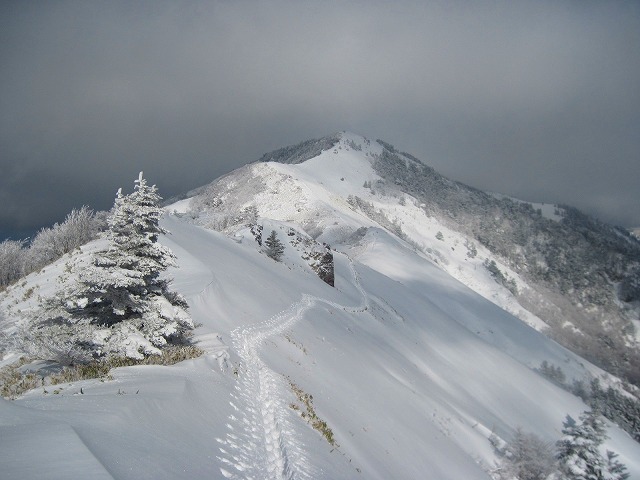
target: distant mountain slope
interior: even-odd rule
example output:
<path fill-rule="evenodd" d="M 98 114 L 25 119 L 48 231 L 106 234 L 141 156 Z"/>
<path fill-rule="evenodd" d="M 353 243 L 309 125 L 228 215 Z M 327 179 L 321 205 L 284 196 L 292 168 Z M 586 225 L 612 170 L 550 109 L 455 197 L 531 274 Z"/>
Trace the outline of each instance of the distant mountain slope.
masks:
<path fill-rule="evenodd" d="M 540 303 L 540 295 L 532 296 L 522 292 L 516 295 L 523 304 L 555 328 L 554 335 L 586 356 L 618 374 L 622 374 L 636 383 L 640 383 L 640 358 L 637 354 L 637 341 L 632 320 L 637 320 L 640 300 L 640 242 L 624 229 L 607 225 L 569 206 L 557 206 L 560 221 L 549 219 L 527 202 L 515 201 L 505 197 L 501 199 L 460 183 L 450 181 L 413 157 L 398 152 L 383 141 L 384 151 L 373 163 L 373 168 L 386 181 L 423 202 L 426 213 L 435 216 L 452 228 L 475 239 L 514 270 L 532 286 L 547 294 L 544 302 Z M 589 337 L 590 341 L 569 329 L 559 330 L 568 321 Z M 625 351 L 626 361 L 620 362 L 619 350 Z"/>
<path fill-rule="evenodd" d="M 623 229 L 607 225 L 568 206 L 538 205 L 484 192 L 446 178 L 414 157 L 383 141 L 375 142 L 357 135 L 344 132 L 317 140 L 311 140 L 264 155 L 258 164 L 250 164 L 234 174 L 213 183 L 192 200 L 192 213 L 202 216 L 203 224 L 223 230 L 243 221 L 241 209 L 250 205 L 256 206 L 260 214 L 298 222 L 308 233 L 325 241 L 344 241 L 360 227 L 380 225 L 421 250 L 457 278 L 488 297 L 487 288 L 480 285 L 469 267 L 479 268 L 470 255 L 456 260 L 456 269 L 448 267 L 450 253 L 442 250 L 443 242 L 435 238 L 437 231 L 447 229 L 450 233 L 442 238 L 453 238 L 470 253 L 483 246 L 487 254 L 480 255 L 496 281 L 508 289 L 512 300 L 503 299 L 496 302 L 530 323 L 539 325 L 535 317 L 542 318 L 556 339 L 612 372 L 640 385 L 640 358 L 636 333 L 640 308 L 640 241 Z M 354 213 L 366 216 L 369 221 L 353 217 Z M 263 162 L 279 162 L 282 167 Z M 517 313 L 525 310 L 533 314 Z"/>

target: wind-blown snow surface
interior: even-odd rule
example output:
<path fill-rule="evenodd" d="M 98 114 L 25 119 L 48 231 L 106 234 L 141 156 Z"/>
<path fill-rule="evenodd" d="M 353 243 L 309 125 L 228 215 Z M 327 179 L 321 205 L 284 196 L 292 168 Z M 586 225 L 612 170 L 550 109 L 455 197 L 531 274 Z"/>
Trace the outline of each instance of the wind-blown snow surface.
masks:
<path fill-rule="evenodd" d="M 503 306 L 539 327 L 480 266 L 487 253 L 478 246 L 478 257 L 467 258 L 463 238 L 427 216 L 408 195 L 404 206 L 392 192 L 374 194 L 362 184 L 377 179 L 369 161 L 380 147 L 359 137 L 344 133 L 340 145 L 300 165 L 255 164 L 227 177 L 227 203 L 257 206 L 266 230 L 302 225 L 335 247 L 335 289 L 322 282 L 289 247 L 281 264 L 260 253 L 255 240 L 245 229 L 230 237 L 193 225 L 187 200 L 169 207 L 163 225 L 173 233 L 160 240 L 176 253 L 180 269 L 172 270 L 173 288 L 186 296 L 197 328 L 195 336 L 207 355 L 171 367 L 143 366 L 115 369 L 111 381 L 90 380 L 32 391 L 12 402 L 0 400 L 0 477 L 10 479 L 48 478 L 182 479 L 488 479 L 496 458 L 488 439 L 491 432 L 507 441 L 518 425 L 552 442 L 558 439 L 566 413 L 576 418 L 587 406 L 533 371 L 543 360 L 561 367 L 569 379 L 601 374 L 599 370 L 551 341 L 497 305 Z M 51 294 L 67 263 L 86 261 L 86 253 L 78 253 L 28 277 L 24 285 L 12 287 L 0 300 L 4 312 L 30 308 L 37 294 Z M 640 478 L 640 445 L 611 424 L 606 448 L 618 452 L 634 478 Z M 316 415 L 326 422 L 339 446 L 332 446 L 289 405 L 297 403 L 290 381 L 312 397 Z M 393 218 L 418 250 L 348 205 L 347 195 L 358 195 Z M 246 178 L 263 189 L 240 193 Z M 9 333 L 16 322 L 11 316 L 0 327 Z M 361 151 L 349 148 L 350 140 L 364 145 Z M 98 243 L 83 247 L 83 251 L 96 250 Z M 443 232 L 444 241 L 434 239 L 437 231 Z"/>

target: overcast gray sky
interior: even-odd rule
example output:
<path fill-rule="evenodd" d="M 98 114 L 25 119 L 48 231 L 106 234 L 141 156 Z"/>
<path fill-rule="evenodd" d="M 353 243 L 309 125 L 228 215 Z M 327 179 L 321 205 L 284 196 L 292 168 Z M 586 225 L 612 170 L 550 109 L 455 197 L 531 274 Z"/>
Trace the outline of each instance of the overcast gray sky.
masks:
<path fill-rule="evenodd" d="M 0 2 L 0 233 L 26 231 L 61 220 L 71 208 L 87 204 L 100 210 L 111 207 L 117 187 L 129 192 L 140 169 L 166 198 L 203 184 L 278 147 L 343 130 L 385 140 L 429 163 L 442 173 L 467 184 L 532 200 L 569 203 L 612 223 L 640 226 L 640 2 L 622 1 L 394 1 L 234 1 L 187 2 L 79 1 L 33 2 L 20 0 Z"/>

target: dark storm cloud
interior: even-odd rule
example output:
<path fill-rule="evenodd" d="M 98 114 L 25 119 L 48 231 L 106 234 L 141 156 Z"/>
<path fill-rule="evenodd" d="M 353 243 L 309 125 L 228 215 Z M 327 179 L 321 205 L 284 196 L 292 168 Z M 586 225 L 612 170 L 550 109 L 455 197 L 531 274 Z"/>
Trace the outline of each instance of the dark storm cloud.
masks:
<path fill-rule="evenodd" d="M 615 223 L 640 226 L 640 134 L 640 8 L 632 2 L 425 2 L 217 2 L 4 2 L 0 10 L 0 228 L 6 231 L 31 228 L 61 220 L 69 209 L 85 204 L 108 209 L 118 186 L 130 190 L 139 169 L 168 197 L 196 187 L 274 148 L 344 129 L 387 140 L 427 161 L 443 173 L 469 184 L 534 200 L 570 203 Z"/>

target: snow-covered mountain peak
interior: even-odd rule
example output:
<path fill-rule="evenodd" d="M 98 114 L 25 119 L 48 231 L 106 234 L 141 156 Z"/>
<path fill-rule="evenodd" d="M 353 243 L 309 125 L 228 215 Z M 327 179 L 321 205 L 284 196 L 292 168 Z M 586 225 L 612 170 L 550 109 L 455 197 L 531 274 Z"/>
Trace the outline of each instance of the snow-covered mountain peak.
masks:
<path fill-rule="evenodd" d="M 626 302 L 640 295 L 633 271 L 640 257 L 620 231 L 604 226 L 569 207 L 525 202 L 502 195 L 484 192 L 446 178 L 418 159 L 381 140 L 375 140 L 350 132 L 341 132 L 323 138 L 305 141 L 264 155 L 261 159 L 219 179 L 203 189 L 193 199 L 171 208 L 188 210 L 199 224 L 219 230 L 232 231 L 244 222 L 242 210 L 254 206 L 260 217 L 295 223 L 316 240 L 334 245 L 348 241 L 360 228 L 381 227 L 394 235 L 466 285 L 536 328 L 543 329 L 550 323 L 566 326 L 567 316 L 554 313 L 585 306 L 579 317 L 593 323 L 595 315 L 607 315 L 614 330 L 629 332 L 635 307 L 620 309 L 617 319 L 609 313 L 619 305 L 616 284 L 605 279 L 620 275 L 615 269 L 600 276 L 591 275 L 586 265 L 595 259 L 602 263 L 598 268 L 607 270 L 618 255 L 630 255 L 622 290 Z M 592 256 L 591 251 L 611 247 L 611 261 Z M 559 244 L 565 251 L 559 264 L 553 249 L 545 248 L 548 243 Z M 564 300 L 551 294 L 558 288 L 566 292 Z M 631 332 L 621 343 L 637 341 Z M 585 289 L 583 280 L 586 276 L 592 283 Z M 606 303 L 607 310 L 593 314 Z M 537 317 L 546 316 L 546 324 Z M 585 229 L 592 233 L 583 236 Z M 522 298 L 528 306 L 522 307 Z"/>

